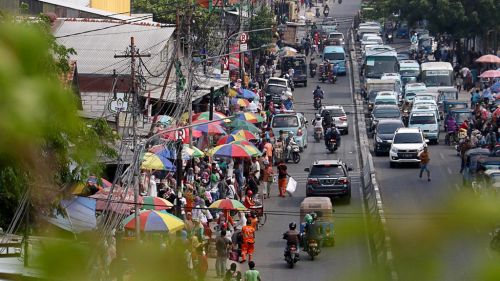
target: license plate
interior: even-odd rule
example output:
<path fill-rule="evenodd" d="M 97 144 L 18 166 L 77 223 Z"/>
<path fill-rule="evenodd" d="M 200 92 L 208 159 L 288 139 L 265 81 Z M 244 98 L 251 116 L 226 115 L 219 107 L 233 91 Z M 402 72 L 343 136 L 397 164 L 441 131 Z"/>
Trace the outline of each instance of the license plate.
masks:
<path fill-rule="evenodd" d="M 411 158 L 412 156 L 413 155 L 409 153 L 406 153 L 402 154 L 402 157 L 405 158 Z"/>

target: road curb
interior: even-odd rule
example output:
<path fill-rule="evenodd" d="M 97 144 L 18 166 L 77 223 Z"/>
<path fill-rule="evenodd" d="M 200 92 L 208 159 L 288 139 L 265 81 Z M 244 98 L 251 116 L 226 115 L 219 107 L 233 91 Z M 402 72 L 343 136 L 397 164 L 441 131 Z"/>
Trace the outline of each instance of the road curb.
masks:
<path fill-rule="evenodd" d="M 363 198 L 369 221 L 370 246 L 373 252 L 372 259 L 379 265 L 384 265 L 387 269 L 387 273 L 389 280 L 395 281 L 399 280 L 394 264 L 394 257 L 391 246 L 391 239 L 389 235 L 380 189 L 376 177 L 376 173 L 373 162 L 372 156 L 369 150 L 369 142 L 367 132 L 365 126 L 366 122 L 364 112 L 363 100 L 360 94 L 361 86 L 359 75 L 359 68 L 355 46 L 354 33 L 354 23 L 349 34 L 350 53 L 351 75 L 352 87 L 354 91 L 353 95 L 355 111 L 355 125 L 357 133 L 360 157 L 363 171 L 362 176 L 363 194 Z"/>

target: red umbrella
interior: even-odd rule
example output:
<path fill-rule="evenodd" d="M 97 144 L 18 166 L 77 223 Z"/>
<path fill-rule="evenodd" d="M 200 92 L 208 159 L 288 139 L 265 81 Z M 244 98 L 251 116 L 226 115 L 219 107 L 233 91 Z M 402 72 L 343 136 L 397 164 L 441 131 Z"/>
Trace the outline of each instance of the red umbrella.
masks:
<path fill-rule="evenodd" d="M 496 70 L 489 70 L 484 72 L 478 77 L 485 78 L 495 78 L 500 77 L 500 71 Z"/>
<path fill-rule="evenodd" d="M 488 54 L 489 55 L 484 55 L 477 59 L 475 62 L 480 63 L 485 63 L 500 64 L 500 59 L 499 57 L 494 55 Z"/>
<path fill-rule="evenodd" d="M 208 123 L 204 120 L 195 120 L 197 121 L 193 121 L 193 130 L 194 130 L 210 135 L 225 135 L 226 133 L 223 127 L 220 125 L 221 121 L 219 121 Z"/>
<path fill-rule="evenodd" d="M 118 213 L 129 213 L 134 206 L 134 192 L 132 188 L 131 188 L 126 191 L 123 187 L 115 186 L 110 198 L 111 189 L 105 189 L 101 190 L 90 197 L 96 199 L 96 210 L 101 211 L 105 210 L 109 200 L 109 205 L 108 210 Z M 141 204 L 144 201 L 140 195 L 137 202 Z"/>

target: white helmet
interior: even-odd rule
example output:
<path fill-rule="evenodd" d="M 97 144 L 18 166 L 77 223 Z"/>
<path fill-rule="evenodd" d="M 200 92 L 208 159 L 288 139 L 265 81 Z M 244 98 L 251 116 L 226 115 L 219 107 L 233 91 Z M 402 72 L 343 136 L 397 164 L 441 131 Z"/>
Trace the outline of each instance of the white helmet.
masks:
<path fill-rule="evenodd" d="M 321 118 L 321 116 L 318 112 L 317 114 L 316 112 L 315 117 L 317 119 Z"/>

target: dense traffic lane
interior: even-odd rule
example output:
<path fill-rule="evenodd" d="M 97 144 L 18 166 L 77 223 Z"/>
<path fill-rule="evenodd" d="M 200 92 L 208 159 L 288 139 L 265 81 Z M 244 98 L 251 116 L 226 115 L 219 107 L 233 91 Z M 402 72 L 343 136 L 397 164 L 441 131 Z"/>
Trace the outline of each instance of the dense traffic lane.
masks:
<path fill-rule="evenodd" d="M 297 164 L 288 164 L 289 172 L 298 182 L 298 187 L 293 197 L 279 198 L 276 185 L 274 186 L 271 198 L 264 201 L 266 211 L 271 212 L 268 216 L 266 225 L 257 232 L 255 257 L 257 265 L 265 280 L 350 280 L 349 276 L 357 275 L 370 267 L 370 258 L 364 225 L 360 187 L 359 169 L 354 134 L 353 115 L 349 114 L 349 135 L 342 136 L 342 147 L 335 153 L 328 153 L 323 142 L 315 143 L 313 136 L 313 126 L 309 123 L 308 130 L 308 147 L 301 155 L 301 162 Z M 283 251 L 286 243 L 282 238 L 282 233 L 286 231 L 290 221 L 299 222 L 299 210 L 300 204 L 305 197 L 305 185 L 307 174 L 303 169 L 310 166 L 313 161 L 321 159 L 338 159 L 338 157 L 353 167 L 352 176 L 352 196 L 350 204 L 340 200 L 334 200 L 335 215 L 336 247 L 324 248 L 322 252 L 314 261 L 310 261 L 306 253 L 301 254 L 302 259 L 298 263 L 294 269 L 289 269 L 283 258 Z M 340 77 L 335 85 L 319 82 L 317 78 L 309 78 L 307 87 L 299 86 L 294 90 L 295 110 L 304 114 L 311 124 L 316 112 L 313 107 L 312 92 L 319 84 L 325 92 L 324 105 L 343 105 L 347 112 L 353 112 L 349 75 Z M 351 11 L 352 3 L 345 6 L 334 4 L 333 13 L 355 13 L 359 6 L 359 1 L 352 1 L 358 4 Z M 347 31 L 341 26 L 341 31 Z"/>

